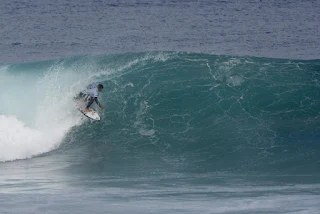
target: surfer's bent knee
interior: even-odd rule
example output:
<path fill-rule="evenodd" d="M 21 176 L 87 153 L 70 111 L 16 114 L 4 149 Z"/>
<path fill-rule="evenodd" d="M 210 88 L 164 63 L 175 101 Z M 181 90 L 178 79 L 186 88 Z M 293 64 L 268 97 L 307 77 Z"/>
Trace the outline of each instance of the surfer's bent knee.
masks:
<path fill-rule="evenodd" d="M 94 102 L 94 98 L 92 97 L 91 97 L 88 99 L 89 101 L 86 108 L 89 108 L 92 104 Z"/>

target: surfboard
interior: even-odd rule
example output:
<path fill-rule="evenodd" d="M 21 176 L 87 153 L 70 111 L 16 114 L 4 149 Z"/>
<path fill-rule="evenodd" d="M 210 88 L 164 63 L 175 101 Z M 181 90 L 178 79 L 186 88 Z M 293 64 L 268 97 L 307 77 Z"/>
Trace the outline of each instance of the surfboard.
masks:
<path fill-rule="evenodd" d="M 84 115 L 89 118 L 93 120 L 95 120 L 99 121 L 101 119 L 98 113 L 92 109 L 89 109 L 92 111 L 88 112 L 87 112 L 80 108 L 77 109 Z"/>
<path fill-rule="evenodd" d="M 80 100 L 76 98 L 74 99 L 76 108 L 84 115 L 89 118 L 93 120 L 99 121 L 101 119 L 98 113 L 92 109 L 90 108 L 88 108 L 92 111 L 87 112 L 85 111 L 86 103 L 87 105 L 86 101 Z"/>

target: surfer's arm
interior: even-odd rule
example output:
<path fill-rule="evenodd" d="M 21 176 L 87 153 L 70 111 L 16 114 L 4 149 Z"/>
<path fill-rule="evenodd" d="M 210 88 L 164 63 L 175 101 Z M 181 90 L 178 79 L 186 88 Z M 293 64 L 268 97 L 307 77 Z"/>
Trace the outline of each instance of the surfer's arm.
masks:
<path fill-rule="evenodd" d="M 100 102 L 99 102 L 97 97 L 94 97 L 94 101 L 98 104 L 99 108 L 101 106 Z"/>
<path fill-rule="evenodd" d="M 101 109 L 103 110 L 104 108 L 100 103 L 98 100 L 98 97 L 94 97 L 94 100 Z"/>

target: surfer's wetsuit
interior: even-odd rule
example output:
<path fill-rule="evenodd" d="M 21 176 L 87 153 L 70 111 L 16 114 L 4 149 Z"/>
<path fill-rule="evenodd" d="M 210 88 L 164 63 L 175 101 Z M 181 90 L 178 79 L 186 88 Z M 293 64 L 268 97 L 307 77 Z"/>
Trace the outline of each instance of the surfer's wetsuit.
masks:
<path fill-rule="evenodd" d="M 94 101 L 99 105 L 97 106 L 101 106 L 100 102 L 99 102 L 97 97 L 92 97 L 87 95 L 82 92 L 80 92 L 80 96 L 83 97 L 85 97 L 85 101 L 89 101 L 86 107 L 87 108 L 88 108 L 92 105 Z"/>
<path fill-rule="evenodd" d="M 84 98 L 85 101 L 88 101 L 86 108 L 88 108 L 92 105 L 94 101 L 98 104 L 99 108 L 101 106 L 100 102 L 98 100 L 98 95 L 99 93 L 98 88 L 96 84 L 90 84 L 85 91 L 81 92 L 80 91 L 79 97 Z"/>

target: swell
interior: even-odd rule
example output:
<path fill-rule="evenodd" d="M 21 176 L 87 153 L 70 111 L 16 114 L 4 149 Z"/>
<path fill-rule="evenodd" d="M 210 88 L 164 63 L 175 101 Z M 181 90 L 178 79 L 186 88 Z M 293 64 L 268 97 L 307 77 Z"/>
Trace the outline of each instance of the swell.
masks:
<path fill-rule="evenodd" d="M 314 173 L 319 166 L 319 108 L 319 72 L 320 60 L 305 61 L 244 57 L 219 56 L 214 55 L 185 53 L 155 52 L 106 56 L 78 57 L 51 62 L 39 69 L 40 77 L 37 81 L 45 84 L 40 88 L 46 91 L 41 100 L 49 100 L 45 109 L 52 104 L 55 110 L 62 96 L 65 100 L 59 107 L 67 110 L 71 121 L 54 144 L 57 153 L 81 150 L 91 161 L 104 165 L 111 162 L 113 165 L 134 164 L 145 167 L 157 167 L 161 166 L 186 171 L 261 171 L 303 173 Z M 94 123 L 87 120 L 79 120 L 80 116 L 75 112 L 68 101 L 76 93 L 88 83 L 94 81 L 104 83 L 104 91 L 101 95 L 101 101 L 106 107 L 106 112 L 101 112 L 103 119 L 100 123 Z M 27 124 L 38 130 L 33 119 L 42 114 L 44 119 L 56 114 L 38 109 L 32 117 Z M 58 118 L 50 130 L 60 126 L 67 116 Z M 40 67 L 41 63 L 28 64 L 34 74 L 34 68 Z M 20 68 L 12 71 L 16 72 L 27 73 Z M 10 114 L 19 118 L 19 111 Z M 57 97 L 52 103 L 51 96 Z M 52 86 L 58 84 L 59 88 Z"/>
<path fill-rule="evenodd" d="M 309 61 L 301 61 L 243 57 L 239 57 L 178 53 L 161 53 L 161 60 L 151 57 L 143 61 L 139 60 L 128 69 L 124 69 L 109 76 L 103 81 L 107 91 L 102 95 L 107 107 L 102 124 L 91 124 L 80 130 L 84 132 L 89 128 L 93 135 L 87 138 L 83 134 L 75 140 L 78 146 L 79 141 L 92 152 L 92 156 L 99 159 L 94 164 L 111 162 L 115 165 L 133 163 L 141 168 L 162 166 L 184 171 L 242 171 L 304 173 L 314 173 L 319 165 L 319 66 L 319 60 Z M 123 58 L 129 57 L 132 61 L 132 55 L 124 55 Z"/>

